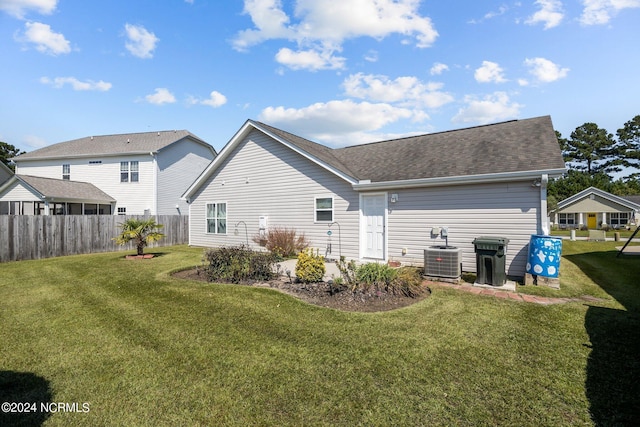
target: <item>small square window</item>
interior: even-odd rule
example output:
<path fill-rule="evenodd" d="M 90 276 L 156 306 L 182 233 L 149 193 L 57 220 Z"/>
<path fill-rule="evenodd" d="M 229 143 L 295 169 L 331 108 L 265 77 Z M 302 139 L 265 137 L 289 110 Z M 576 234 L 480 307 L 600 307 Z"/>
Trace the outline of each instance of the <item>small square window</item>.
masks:
<path fill-rule="evenodd" d="M 315 197 L 315 222 L 333 222 L 333 197 Z"/>
<path fill-rule="evenodd" d="M 126 215 L 126 207 L 118 207 L 117 210 L 117 214 L 120 215 Z"/>

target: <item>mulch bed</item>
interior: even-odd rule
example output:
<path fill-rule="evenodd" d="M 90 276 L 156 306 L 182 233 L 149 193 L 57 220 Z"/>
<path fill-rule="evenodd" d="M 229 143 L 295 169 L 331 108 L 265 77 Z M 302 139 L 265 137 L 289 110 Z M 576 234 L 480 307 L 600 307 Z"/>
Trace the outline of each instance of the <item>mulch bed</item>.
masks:
<path fill-rule="evenodd" d="M 272 288 L 293 296 L 311 304 L 345 311 L 366 312 L 376 312 L 392 310 L 412 305 L 428 297 L 431 293 L 430 289 L 425 283 L 422 294 L 414 298 L 371 289 L 366 292 L 358 292 L 354 293 L 344 288 L 339 290 L 325 282 L 307 284 L 299 283 L 292 283 L 287 279 L 278 279 L 267 282 L 245 283 L 240 285 Z M 207 282 L 208 280 L 205 274 L 194 269 L 190 269 L 174 273 L 174 277 Z"/>

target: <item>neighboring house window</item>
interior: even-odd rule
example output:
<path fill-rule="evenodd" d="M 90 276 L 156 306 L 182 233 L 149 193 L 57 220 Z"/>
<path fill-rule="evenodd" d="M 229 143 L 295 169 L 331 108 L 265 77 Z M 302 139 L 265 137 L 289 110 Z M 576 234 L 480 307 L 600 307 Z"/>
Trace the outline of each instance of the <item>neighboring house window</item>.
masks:
<path fill-rule="evenodd" d="M 573 213 L 559 213 L 558 216 L 558 224 L 562 226 L 571 226 L 575 225 L 575 214 Z"/>
<path fill-rule="evenodd" d="M 606 223 L 614 228 L 618 228 L 619 226 L 623 226 L 627 224 L 629 220 L 629 212 L 622 212 L 620 213 L 607 213 L 607 218 Z"/>
<path fill-rule="evenodd" d="M 117 210 L 117 214 L 120 215 L 126 215 L 126 207 L 118 207 Z"/>
<path fill-rule="evenodd" d="M 70 164 L 63 164 L 62 167 L 62 179 L 65 180 L 70 180 Z"/>
<path fill-rule="evenodd" d="M 315 197 L 315 222 L 333 222 L 333 197 Z"/>
<path fill-rule="evenodd" d="M 124 161 L 120 163 L 120 182 L 139 182 L 139 161 L 134 161 L 128 162 Z"/>
<path fill-rule="evenodd" d="M 212 234 L 226 234 L 227 214 L 226 203 L 206 203 L 206 227 L 207 233 Z"/>
<path fill-rule="evenodd" d="M 131 182 L 138 182 L 139 180 L 139 165 L 138 161 L 131 161 L 130 164 L 130 178 Z"/>
<path fill-rule="evenodd" d="M 128 182 L 129 180 L 129 162 L 120 162 L 120 182 Z"/>
<path fill-rule="evenodd" d="M 103 162 L 100 160 L 96 160 L 98 161 L 89 161 L 89 165 L 95 165 L 100 164 Z"/>

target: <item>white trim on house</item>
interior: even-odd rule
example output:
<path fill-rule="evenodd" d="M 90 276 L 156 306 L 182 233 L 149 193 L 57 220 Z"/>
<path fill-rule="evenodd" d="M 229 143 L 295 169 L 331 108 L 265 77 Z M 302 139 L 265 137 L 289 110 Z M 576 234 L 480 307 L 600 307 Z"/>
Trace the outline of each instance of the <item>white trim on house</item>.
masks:
<path fill-rule="evenodd" d="M 482 183 L 507 182 L 530 179 L 532 180 L 539 179 L 545 174 L 551 177 L 561 176 L 566 170 L 564 169 L 553 169 L 549 170 L 531 171 L 501 173 L 477 175 L 471 175 L 447 177 L 429 178 L 397 181 L 377 182 L 372 183 L 368 180 L 362 180 L 353 185 L 354 190 L 361 191 L 396 189 L 441 186 L 460 185 Z"/>

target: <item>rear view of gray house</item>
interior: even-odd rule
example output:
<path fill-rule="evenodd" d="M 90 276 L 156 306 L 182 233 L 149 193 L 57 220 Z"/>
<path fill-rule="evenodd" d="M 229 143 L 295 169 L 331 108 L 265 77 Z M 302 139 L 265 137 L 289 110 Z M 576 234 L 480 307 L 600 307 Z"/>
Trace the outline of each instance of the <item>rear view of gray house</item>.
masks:
<path fill-rule="evenodd" d="M 290 227 L 307 236 L 313 247 L 329 257 L 381 262 L 397 261 L 403 264 L 422 264 L 424 251 L 428 246 L 445 244 L 437 230 L 448 229 L 448 244 L 462 249 L 463 271 L 475 272 L 474 238 L 491 234 L 509 238 L 506 266 L 509 276 L 524 276 L 530 234 L 548 233 L 546 186 L 549 178 L 561 175 L 565 168 L 550 116 L 540 117 L 334 149 L 259 122 L 248 120 L 238 131 L 209 166 L 182 196 L 189 204 L 191 245 L 207 247 L 244 244 L 255 245 L 251 238 L 271 227 Z"/>

